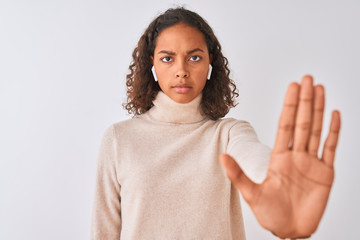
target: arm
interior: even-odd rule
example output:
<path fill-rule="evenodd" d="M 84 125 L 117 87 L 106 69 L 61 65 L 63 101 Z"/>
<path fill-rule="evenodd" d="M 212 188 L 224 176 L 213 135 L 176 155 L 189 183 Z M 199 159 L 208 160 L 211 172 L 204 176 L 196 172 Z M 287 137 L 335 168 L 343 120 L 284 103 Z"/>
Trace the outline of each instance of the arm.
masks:
<path fill-rule="evenodd" d="M 229 143 L 226 152 L 227 154 L 231 155 L 247 176 L 253 181 L 257 183 L 261 183 L 265 179 L 267 171 L 271 153 L 271 149 L 267 146 L 261 143 L 258 138 L 255 131 L 251 125 L 247 122 L 243 121 L 237 121 L 237 123 L 230 129 L 229 134 Z"/>
<path fill-rule="evenodd" d="M 120 186 L 117 179 L 116 168 L 116 162 L 117 158 L 116 149 L 116 139 L 114 133 L 114 127 L 112 126 L 106 130 L 102 140 L 98 157 L 98 161 L 96 177 L 95 196 L 94 195 L 93 209 L 91 227 L 91 240 L 106 239 L 120 239 L 121 223 L 120 193 Z"/>

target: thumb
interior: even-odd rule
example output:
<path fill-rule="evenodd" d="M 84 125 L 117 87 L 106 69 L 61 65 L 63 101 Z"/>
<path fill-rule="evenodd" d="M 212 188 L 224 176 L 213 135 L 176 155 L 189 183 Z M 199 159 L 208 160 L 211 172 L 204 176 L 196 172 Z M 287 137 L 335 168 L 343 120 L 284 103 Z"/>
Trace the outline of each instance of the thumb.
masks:
<path fill-rule="evenodd" d="M 228 177 L 232 183 L 241 193 L 244 199 L 249 203 L 253 197 L 257 188 L 257 184 L 255 183 L 246 176 L 243 171 L 234 159 L 234 158 L 227 154 L 221 154 L 220 157 L 220 161 L 222 164 L 225 170 Z"/>

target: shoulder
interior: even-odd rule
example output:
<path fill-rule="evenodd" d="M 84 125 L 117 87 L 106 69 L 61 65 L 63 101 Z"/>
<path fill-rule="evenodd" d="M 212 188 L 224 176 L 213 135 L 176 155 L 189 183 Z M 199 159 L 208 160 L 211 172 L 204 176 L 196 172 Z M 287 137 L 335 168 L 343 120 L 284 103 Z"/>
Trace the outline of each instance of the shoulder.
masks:
<path fill-rule="evenodd" d="M 235 119 L 236 118 L 223 118 L 215 121 L 218 125 L 228 129 L 230 130 L 234 128 L 244 128 L 251 127 L 251 125 L 248 121 Z"/>
<path fill-rule="evenodd" d="M 223 130 L 227 132 L 230 139 L 235 137 L 248 138 L 252 138 L 257 139 L 257 135 L 253 127 L 248 121 L 235 119 L 233 118 L 225 118 L 221 119 L 218 119 L 217 121 L 219 125 Z"/>
<path fill-rule="evenodd" d="M 137 126 L 136 125 L 138 120 L 136 117 L 133 118 L 121 121 L 115 122 L 111 124 L 106 127 L 103 134 L 103 138 L 115 138 L 113 137 L 120 135 L 118 134 L 123 134 L 127 131 L 131 130 L 132 129 Z"/>
<path fill-rule="evenodd" d="M 134 125 L 135 124 L 137 124 L 138 118 L 136 117 L 134 117 L 129 119 L 121 121 L 119 121 L 114 123 L 109 127 L 113 127 L 115 131 L 116 131 L 127 128 Z"/>

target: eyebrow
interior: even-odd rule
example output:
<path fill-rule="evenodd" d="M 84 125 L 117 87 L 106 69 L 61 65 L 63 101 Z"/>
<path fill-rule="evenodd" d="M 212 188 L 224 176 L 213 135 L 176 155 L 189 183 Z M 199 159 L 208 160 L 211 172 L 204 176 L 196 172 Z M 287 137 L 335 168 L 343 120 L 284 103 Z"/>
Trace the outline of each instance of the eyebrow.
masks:
<path fill-rule="evenodd" d="M 175 52 L 168 51 L 164 50 L 162 50 L 157 53 L 159 54 L 161 53 L 171 55 L 176 55 Z M 195 49 L 188 51 L 187 54 L 191 54 L 198 51 L 203 52 L 205 51 L 199 48 L 195 48 Z"/>
<path fill-rule="evenodd" d="M 195 48 L 195 49 L 188 51 L 187 54 L 191 54 L 198 51 L 203 52 L 205 51 L 199 48 Z"/>

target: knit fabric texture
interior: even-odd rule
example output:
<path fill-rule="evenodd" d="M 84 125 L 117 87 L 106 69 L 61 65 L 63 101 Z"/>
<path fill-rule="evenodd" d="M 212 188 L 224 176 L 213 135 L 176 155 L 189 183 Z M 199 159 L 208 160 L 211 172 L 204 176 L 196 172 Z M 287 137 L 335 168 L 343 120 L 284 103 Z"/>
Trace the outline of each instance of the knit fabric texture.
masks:
<path fill-rule="evenodd" d="M 201 94 L 190 103 L 178 104 L 160 91 L 154 101 L 154 106 L 146 113 L 125 121 L 112 124 L 105 132 L 101 143 L 98 159 L 95 194 L 91 227 L 91 239 L 95 240 L 141 240 L 198 239 L 241 240 L 245 239 L 245 234 L 238 190 L 229 181 L 219 160 L 219 154 L 226 152 L 233 156 L 242 168 L 247 176 L 259 183 L 265 178 L 270 156 L 270 148 L 260 143 L 254 130 L 248 122 L 229 118 L 225 119 L 211 120 L 202 114 L 200 106 Z"/>

